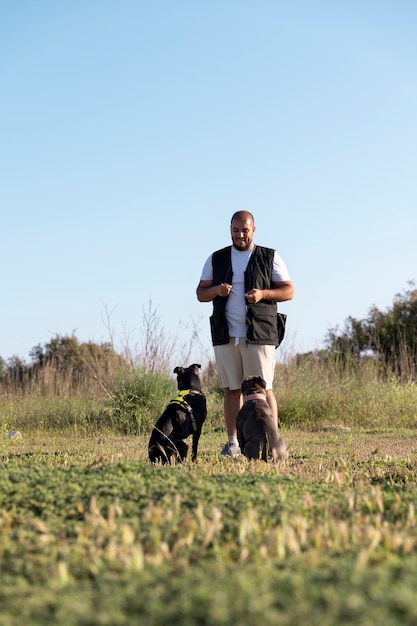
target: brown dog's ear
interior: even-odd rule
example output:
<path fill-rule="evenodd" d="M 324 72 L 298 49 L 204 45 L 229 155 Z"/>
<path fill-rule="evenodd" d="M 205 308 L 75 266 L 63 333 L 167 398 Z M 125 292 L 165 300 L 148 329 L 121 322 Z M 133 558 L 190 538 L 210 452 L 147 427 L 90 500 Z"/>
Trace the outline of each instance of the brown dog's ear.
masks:
<path fill-rule="evenodd" d="M 258 376 L 256 380 L 257 380 L 258 384 L 264 389 L 266 389 L 266 382 L 262 377 Z"/>
<path fill-rule="evenodd" d="M 248 383 L 255 377 L 251 376 L 246 376 L 241 385 L 241 391 L 243 392 L 248 385 Z"/>
<path fill-rule="evenodd" d="M 174 374 L 182 374 L 184 372 L 184 368 L 180 366 L 177 366 L 173 371 Z"/>

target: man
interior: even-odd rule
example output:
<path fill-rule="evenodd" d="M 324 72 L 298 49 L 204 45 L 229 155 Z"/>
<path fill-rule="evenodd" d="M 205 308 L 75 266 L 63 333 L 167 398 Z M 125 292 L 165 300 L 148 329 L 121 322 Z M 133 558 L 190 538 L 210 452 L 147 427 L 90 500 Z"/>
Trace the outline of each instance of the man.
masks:
<path fill-rule="evenodd" d="M 246 375 L 258 375 L 265 379 L 267 386 L 267 400 L 276 421 L 278 417 L 277 402 L 272 390 L 275 367 L 275 349 L 278 345 L 277 314 L 277 303 L 293 299 L 294 289 L 286 266 L 275 250 L 255 245 L 252 239 L 256 229 L 253 215 L 246 211 L 238 211 L 232 217 L 230 229 L 233 245 L 214 252 L 206 261 L 196 293 L 200 302 L 213 302 L 213 314 L 210 319 L 213 344 L 220 384 L 225 389 L 224 412 L 228 441 L 221 454 L 237 457 L 240 453 L 236 429 L 236 416 L 242 405 L 241 384 Z"/>

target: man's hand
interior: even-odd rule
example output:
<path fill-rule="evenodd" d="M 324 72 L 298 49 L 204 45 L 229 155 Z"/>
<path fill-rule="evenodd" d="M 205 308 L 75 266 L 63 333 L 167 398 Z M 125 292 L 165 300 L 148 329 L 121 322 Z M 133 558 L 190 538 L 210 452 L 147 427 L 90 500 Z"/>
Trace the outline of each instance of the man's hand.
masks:
<path fill-rule="evenodd" d="M 245 293 L 245 298 L 247 299 L 248 303 L 255 304 L 262 300 L 264 296 L 263 290 L 257 289 L 253 289 Z"/>
<path fill-rule="evenodd" d="M 231 285 L 227 283 L 221 283 L 218 287 L 219 290 L 218 295 L 221 297 L 227 297 L 232 289 L 232 285 Z"/>

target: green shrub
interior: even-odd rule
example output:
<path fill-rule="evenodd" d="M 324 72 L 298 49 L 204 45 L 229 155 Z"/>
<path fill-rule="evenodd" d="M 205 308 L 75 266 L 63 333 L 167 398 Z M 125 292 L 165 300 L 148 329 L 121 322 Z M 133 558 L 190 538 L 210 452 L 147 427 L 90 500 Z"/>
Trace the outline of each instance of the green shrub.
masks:
<path fill-rule="evenodd" d="M 157 418 L 163 411 L 168 401 L 176 395 L 176 382 L 165 372 L 150 372 L 143 366 L 129 370 L 120 370 L 109 396 L 107 407 L 111 425 L 114 429 L 124 434 L 141 434 L 149 432 Z"/>

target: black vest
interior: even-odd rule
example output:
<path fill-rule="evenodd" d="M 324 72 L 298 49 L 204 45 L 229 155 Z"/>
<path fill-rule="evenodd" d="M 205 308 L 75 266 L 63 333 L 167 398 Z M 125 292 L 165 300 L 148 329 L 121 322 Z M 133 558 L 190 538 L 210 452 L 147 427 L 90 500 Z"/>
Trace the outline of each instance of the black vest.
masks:
<path fill-rule="evenodd" d="M 246 339 L 249 343 L 278 346 L 282 338 L 278 327 L 282 324 L 281 315 L 277 322 L 277 306 L 275 302 L 263 299 L 257 304 L 246 303 L 246 318 L 247 332 Z M 274 253 L 274 249 L 256 246 L 253 251 L 244 274 L 245 292 L 254 288 L 259 289 L 270 289 L 274 287 L 272 281 L 272 273 Z M 225 311 L 228 297 L 217 296 L 213 301 L 213 313 L 210 318 L 211 332 L 213 345 L 227 344 L 229 340 L 229 334 Z M 232 246 L 228 246 L 212 254 L 213 280 L 214 285 L 226 282 L 233 285 L 231 254 Z"/>

